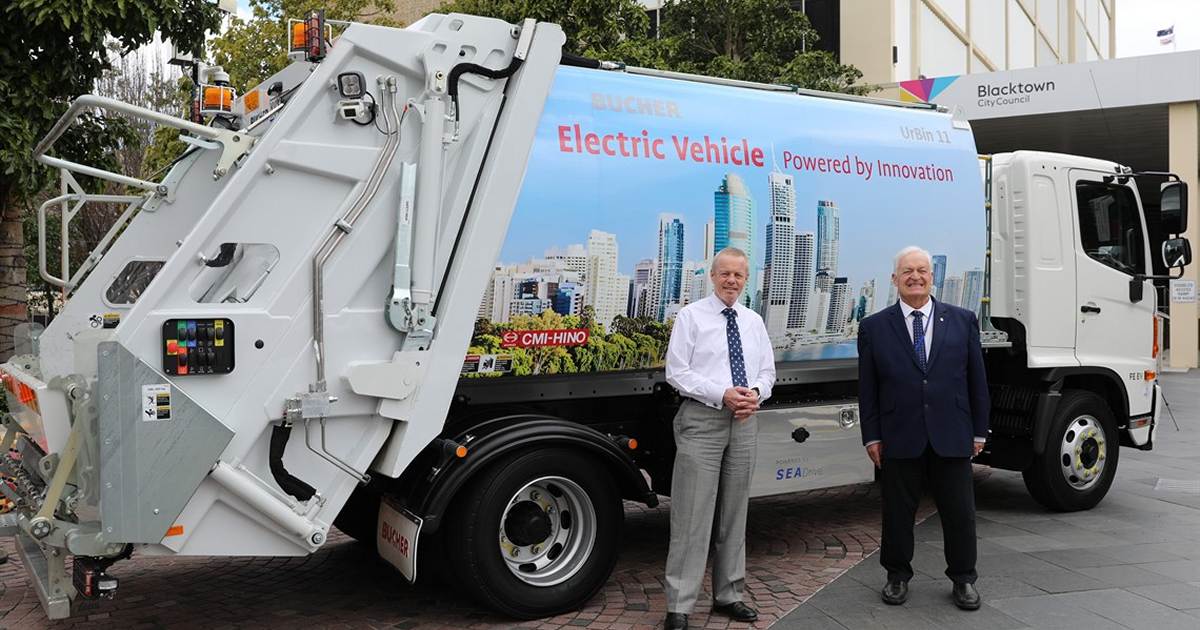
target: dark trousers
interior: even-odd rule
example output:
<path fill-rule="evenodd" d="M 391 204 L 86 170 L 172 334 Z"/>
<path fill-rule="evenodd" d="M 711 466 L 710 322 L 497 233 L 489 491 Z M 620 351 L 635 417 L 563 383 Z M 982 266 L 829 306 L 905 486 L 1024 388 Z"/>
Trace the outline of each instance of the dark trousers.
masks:
<path fill-rule="evenodd" d="M 971 458 L 951 458 L 939 456 L 930 446 L 919 458 L 883 459 L 881 474 L 883 501 L 883 522 L 880 560 L 888 575 L 888 580 L 910 580 L 914 574 L 911 564 L 914 551 L 914 519 L 923 488 L 927 483 L 935 499 L 942 525 L 945 557 L 947 564 L 946 574 L 954 583 L 974 583 L 978 577 L 975 569 L 977 553 Z"/>

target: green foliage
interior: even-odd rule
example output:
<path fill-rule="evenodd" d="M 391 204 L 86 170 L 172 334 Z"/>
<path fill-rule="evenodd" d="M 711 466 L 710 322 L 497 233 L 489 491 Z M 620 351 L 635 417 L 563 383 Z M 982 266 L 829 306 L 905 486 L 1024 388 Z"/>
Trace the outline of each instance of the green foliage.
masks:
<path fill-rule="evenodd" d="M 215 62 L 229 73 L 231 83 L 239 94 L 263 81 L 287 66 L 287 19 L 303 19 L 312 10 L 325 9 L 327 19 L 374 23 L 389 26 L 399 26 L 388 14 L 395 8 L 392 0 L 340 0 L 333 2 L 326 0 L 249 0 L 253 17 L 247 21 L 234 17 L 225 32 L 211 41 Z M 341 26 L 334 29 L 335 36 L 339 33 Z"/>
<path fill-rule="evenodd" d="M 758 82 L 786 84 L 810 89 L 862 93 L 864 88 L 853 84 L 863 75 L 851 66 L 839 64 L 830 53 L 813 49 L 819 38 L 803 13 L 792 9 L 789 0 L 671 0 L 662 8 L 659 38 L 651 37 L 649 21 L 641 5 L 634 0 L 458 0 L 439 9 L 499 18 L 514 23 L 528 17 L 561 25 L 567 37 L 565 52 L 596 58 L 661 69 Z"/>
<path fill-rule="evenodd" d="M 0 108 L 0 206 L 5 208 L 35 195 L 51 180 L 52 171 L 31 161 L 32 149 L 67 107 L 70 100 L 93 89 L 94 83 L 110 65 L 105 42 L 113 42 L 123 54 L 151 41 L 156 30 L 176 42 L 201 42 L 205 31 L 216 27 L 219 21 L 214 5 L 207 0 L 123 0 L 119 2 L 80 2 L 76 0 L 9 0 L 0 11 L 0 94 L 4 94 L 5 107 Z M 71 159 L 80 159 L 78 151 L 91 152 L 114 146 L 126 132 L 117 128 L 119 123 L 98 123 L 73 127 L 55 148 L 54 154 Z"/>
<path fill-rule="evenodd" d="M 647 318 L 632 318 L 617 316 L 613 323 L 613 332 L 606 334 L 602 325 L 595 323 L 592 306 L 585 306 L 582 315 L 562 315 L 548 310 L 537 316 L 517 315 L 508 323 L 495 323 L 478 318 L 468 354 L 498 354 L 512 356 L 512 375 L 562 374 L 644 369 L 663 366 L 672 322 L 663 323 Z M 552 330 L 588 328 L 590 332 L 588 342 L 579 346 L 553 346 L 526 348 L 502 348 L 501 343 L 504 332 L 512 330 Z M 501 376 L 497 373 L 479 377 Z"/>
<path fill-rule="evenodd" d="M 441 7 L 437 11 L 448 13 L 454 12 L 493 17 L 515 24 L 527 18 L 556 23 L 563 28 L 567 40 L 564 48 L 565 52 L 597 58 L 629 60 L 631 54 L 641 57 L 649 40 L 650 24 L 644 9 L 636 0 L 457 0 Z"/>

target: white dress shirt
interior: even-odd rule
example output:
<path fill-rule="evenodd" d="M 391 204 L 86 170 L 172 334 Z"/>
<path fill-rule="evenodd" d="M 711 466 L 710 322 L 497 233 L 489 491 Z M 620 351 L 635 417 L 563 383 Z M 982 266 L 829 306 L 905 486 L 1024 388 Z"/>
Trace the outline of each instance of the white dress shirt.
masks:
<path fill-rule="evenodd" d="M 915 344 L 914 326 L 914 321 L 913 313 L 918 311 L 922 313 L 925 334 L 924 341 L 926 358 L 929 358 L 932 345 L 933 323 L 932 313 L 933 311 L 933 299 L 929 298 L 926 302 L 920 309 L 914 309 L 902 300 L 899 302 L 902 313 L 904 317 L 911 341 Z"/>
<path fill-rule="evenodd" d="M 683 395 L 713 408 L 721 409 L 725 391 L 733 386 L 726 330 L 727 320 L 722 311 L 727 307 L 714 293 L 705 298 L 688 305 L 679 311 L 675 319 L 666 357 L 666 380 Z M 770 397 L 776 374 L 773 349 L 763 321 L 758 314 L 739 303 L 735 303 L 736 321 L 743 350 L 743 356 L 748 386 L 758 390 L 760 403 Z"/>

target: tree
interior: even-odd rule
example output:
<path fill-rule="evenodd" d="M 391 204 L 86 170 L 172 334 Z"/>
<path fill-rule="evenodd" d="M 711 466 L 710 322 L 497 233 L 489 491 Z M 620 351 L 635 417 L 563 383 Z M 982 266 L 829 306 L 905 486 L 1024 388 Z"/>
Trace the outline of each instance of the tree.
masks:
<path fill-rule="evenodd" d="M 456 12 L 497 18 L 516 24 L 527 18 L 556 23 L 563 28 L 566 38 L 564 49 L 568 53 L 596 58 L 642 62 L 648 53 L 650 22 L 643 7 L 635 0 L 458 0 L 439 7 L 438 12 Z"/>
<path fill-rule="evenodd" d="M 819 37 L 803 13 L 792 9 L 789 0 L 670 0 L 661 8 L 660 38 L 651 37 L 649 21 L 641 5 L 634 0 L 458 0 L 438 9 L 494 17 L 515 23 L 527 17 L 562 25 L 567 39 L 564 49 L 568 53 L 661 69 L 758 82 L 787 84 L 805 88 L 832 91 L 864 92 L 864 88 L 853 85 L 862 75 L 856 68 L 838 63 L 830 53 L 813 49 Z"/>
<path fill-rule="evenodd" d="M 176 42 L 202 42 L 204 33 L 216 27 L 219 20 L 215 6 L 207 0 L 127 0 L 105 3 L 70 0 L 9 0 L 0 11 L 0 92 L 6 96 L 0 112 L 0 230 L 0 359 L 6 359 L 12 352 L 14 325 L 27 319 L 26 267 L 22 218 L 38 194 L 48 185 L 56 173 L 31 159 L 33 148 L 68 106 L 70 100 L 94 89 L 94 83 L 111 64 L 106 45 L 111 40 L 123 55 L 149 42 L 157 31 Z M 77 161 L 99 155 L 112 159 L 111 149 L 129 138 L 129 128 L 118 119 L 88 115 L 56 144 L 53 154 Z"/>
<path fill-rule="evenodd" d="M 671 70 L 757 82 L 789 84 L 811 89 L 845 91 L 863 75 L 855 68 L 837 63 L 829 52 L 812 49 L 819 37 L 803 13 L 792 9 L 788 0 L 675 0 L 664 6 L 661 27 L 665 58 Z"/>
<path fill-rule="evenodd" d="M 250 0 L 250 7 L 253 17 L 248 20 L 234 17 L 225 31 L 211 42 L 215 63 L 221 66 L 230 76 L 230 82 L 239 94 L 265 80 L 288 65 L 287 52 L 287 19 L 303 19 L 312 10 L 325 9 L 327 19 L 366 22 L 391 26 L 398 25 L 388 16 L 395 6 L 391 0 L 338 0 L 334 3 L 327 0 Z"/>

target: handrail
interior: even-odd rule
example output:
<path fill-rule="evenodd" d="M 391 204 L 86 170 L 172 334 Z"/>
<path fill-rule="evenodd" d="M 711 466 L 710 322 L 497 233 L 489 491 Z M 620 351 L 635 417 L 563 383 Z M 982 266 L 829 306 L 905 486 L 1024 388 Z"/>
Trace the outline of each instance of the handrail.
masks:
<path fill-rule="evenodd" d="M 78 97 L 54 125 L 49 132 L 34 148 L 33 156 L 36 161 L 49 166 L 75 172 L 138 188 L 166 196 L 168 192 L 167 186 L 46 155 L 50 148 L 79 116 L 84 111 L 90 108 L 98 108 L 123 113 L 187 132 L 197 137 L 209 139 L 221 143 L 222 153 L 214 170 L 214 179 L 219 179 L 254 145 L 255 137 L 243 131 L 234 131 L 206 126 L 146 108 L 133 105 L 105 97 L 89 94 Z"/>
<path fill-rule="evenodd" d="M 133 214 L 150 197 L 145 195 L 113 195 L 89 194 L 80 187 L 66 168 L 61 170 L 63 194 L 48 200 L 39 206 L 37 213 L 39 275 L 48 283 L 70 291 L 78 285 L 78 281 L 100 260 L 104 251 Z M 69 223 L 82 207 L 90 202 L 113 203 L 125 203 L 126 208 L 106 233 L 74 274 L 70 273 L 69 251 Z M 47 266 L 46 209 L 56 204 L 62 204 L 62 217 L 60 225 L 61 271 L 62 277 L 52 275 Z M 69 202 L 76 202 L 72 207 L 68 207 Z"/>

